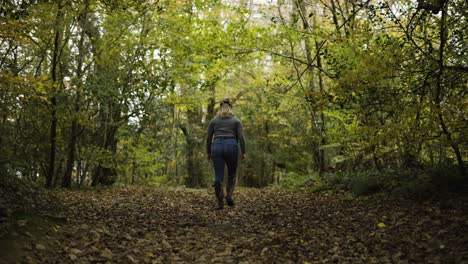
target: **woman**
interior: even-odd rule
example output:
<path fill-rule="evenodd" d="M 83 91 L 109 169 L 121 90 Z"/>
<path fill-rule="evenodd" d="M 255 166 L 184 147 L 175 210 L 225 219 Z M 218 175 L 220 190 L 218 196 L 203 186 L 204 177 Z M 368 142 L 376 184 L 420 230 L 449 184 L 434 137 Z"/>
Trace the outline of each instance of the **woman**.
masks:
<path fill-rule="evenodd" d="M 214 185 L 217 202 L 216 209 L 223 209 L 224 205 L 224 196 L 222 184 L 224 176 L 224 168 L 226 163 L 228 170 L 228 179 L 226 189 L 226 202 L 228 206 L 234 206 L 233 195 L 234 188 L 236 181 L 236 173 L 238 158 L 238 143 L 240 146 L 242 159 L 245 159 L 245 141 L 241 122 L 233 113 L 231 101 L 229 99 L 225 99 L 221 102 L 216 116 L 209 122 L 206 144 L 208 159 L 213 161 L 213 163 L 215 174 L 215 180 Z"/>

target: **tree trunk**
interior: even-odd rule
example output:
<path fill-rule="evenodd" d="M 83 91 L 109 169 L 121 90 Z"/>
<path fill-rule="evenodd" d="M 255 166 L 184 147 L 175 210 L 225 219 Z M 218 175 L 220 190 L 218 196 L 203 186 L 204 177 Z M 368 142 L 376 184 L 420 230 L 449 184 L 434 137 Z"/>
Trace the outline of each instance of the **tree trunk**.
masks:
<path fill-rule="evenodd" d="M 341 36 L 340 26 L 338 21 L 336 8 L 335 1 L 336 0 L 331 0 L 331 10 L 334 26 L 335 24 L 336 33 L 337 33 L 340 38 Z"/>
<path fill-rule="evenodd" d="M 214 83 L 209 86 L 210 96 L 208 100 L 207 112 L 206 121 L 209 122 L 215 115 L 215 108 L 216 104 L 215 97 L 215 83 Z"/>
<path fill-rule="evenodd" d="M 442 86 L 444 71 L 444 51 L 448 32 L 446 27 L 446 23 L 448 6 L 449 1 L 445 1 L 442 7 L 442 16 L 440 22 L 440 33 L 439 35 L 440 39 L 439 52 L 438 65 L 439 69 L 437 75 L 436 83 L 436 87 L 435 104 L 437 108 L 437 113 L 440 124 L 442 131 L 446 138 L 449 144 L 455 153 L 461 175 L 464 175 L 464 167 L 462 155 L 459 148 L 457 143 L 453 141 L 451 133 L 445 123 L 443 115 L 441 106 Z"/>
<path fill-rule="evenodd" d="M 135 179 L 136 175 L 137 165 L 136 154 L 134 154 L 132 158 L 132 168 L 131 183 L 132 185 L 135 184 Z"/>
<path fill-rule="evenodd" d="M 189 187 L 198 187 L 203 186 L 203 176 L 198 162 L 196 156 L 197 142 L 195 138 L 187 128 L 187 127 L 181 125 L 180 127 L 185 137 L 186 141 L 186 167 L 187 175 L 185 179 L 185 185 Z"/>
<path fill-rule="evenodd" d="M 86 29 L 82 28 L 78 45 L 78 52 L 79 52 L 77 64 L 76 77 L 77 81 L 76 90 L 76 94 L 74 106 L 74 115 L 71 126 L 70 139 L 68 147 L 68 154 L 67 161 L 62 183 L 62 187 L 67 188 L 71 187 L 73 167 L 75 162 L 76 144 L 78 136 L 78 131 L 80 130 L 77 116 L 80 111 L 81 98 L 82 74 L 82 69 L 84 53 L 83 46 L 85 35 L 85 30 Z M 82 14 L 80 15 L 81 25 L 84 27 L 89 5 L 89 0 L 85 0 L 85 7 Z"/>
<path fill-rule="evenodd" d="M 117 176 L 117 170 L 112 166 L 105 166 L 101 163 L 99 163 L 94 170 L 92 182 L 92 186 L 96 186 L 100 184 L 107 185 L 111 185 L 116 182 Z M 111 124 L 110 127 L 107 131 L 104 140 L 104 144 L 103 149 L 108 150 L 113 154 L 115 154 L 117 150 L 117 144 L 116 133 L 119 127 Z M 105 126 L 109 126 L 106 123 Z M 113 121 L 108 121 L 111 122 Z"/>
<path fill-rule="evenodd" d="M 187 113 L 188 125 L 178 124 L 183 133 L 185 138 L 186 144 L 186 166 L 187 174 L 185 180 L 185 185 L 191 187 L 200 187 L 205 185 L 204 178 L 204 174 L 201 166 L 202 162 L 199 155 L 198 155 L 204 141 L 205 140 L 199 140 L 199 136 L 196 130 L 196 124 L 200 122 L 201 118 L 200 112 L 196 110 L 188 110 Z M 205 129 L 202 130 L 206 133 Z M 205 133 L 202 135 L 206 135 Z"/>
<path fill-rule="evenodd" d="M 55 169 L 56 143 L 57 131 L 57 107 L 56 88 L 55 86 L 58 82 L 57 66 L 60 59 L 59 57 L 60 41 L 60 25 L 62 17 L 62 1 L 58 0 L 57 6 L 58 10 L 57 10 L 54 33 L 54 47 L 52 60 L 51 67 L 51 76 L 53 83 L 52 92 L 52 96 L 50 100 L 51 108 L 51 115 L 50 138 L 50 146 L 49 163 L 48 172 L 46 180 L 46 187 L 50 189 L 53 185 L 55 174 L 54 175 Z"/>
<path fill-rule="evenodd" d="M 316 108 L 317 101 L 314 97 L 314 92 L 316 91 L 314 67 L 310 66 L 314 64 L 314 58 L 312 57 L 311 48 L 312 46 L 308 37 L 304 37 L 304 43 L 306 54 L 307 62 L 309 66 L 310 77 L 308 90 L 306 92 L 306 99 L 310 106 L 311 113 L 310 114 L 311 127 L 314 132 L 315 136 L 312 141 L 312 145 L 315 167 L 321 175 L 324 167 L 324 159 L 322 155 L 323 152 L 320 149 L 320 145 L 322 141 L 322 137 L 321 135 L 322 129 L 320 117 L 320 113 L 316 113 Z M 306 8 L 303 0 L 298 0 L 296 4 L 297 4 L 297 9 L 302 21 L 302 25 L 305 31 L 311 33 L 311 28 L 309 23 L 306 17 Z M 322 82 L 321 77 L 319 76 L 320 80 L 318 81 Z"/>
<path fill-rule="evenodd" d="M 324 102 L 320 102 L 320 107 L 318 116 L 319 116 L 317 131 L 319 138 L 320 146 L 326 145 L 325 130 L 325 120 L 324 116 L 323 107 Z M 326 170 L 325 150 L 320 148 L 319 159 L 319 176 Z M 321 97 L 321 100 L 324 100 L 324 90 L 323 79 L 321 71 L 317 71 L 318 79 L 319 83 L 319 93 Z M 317 64 L 318 68 L 322 68 L 322 63 L 320 54 L 320 50 L 321 46 L 316 39 L 315 45 L 317 56 L 316 55 Z M 314 16 L 314 27 L 316 27 L 316 22 Z"/>

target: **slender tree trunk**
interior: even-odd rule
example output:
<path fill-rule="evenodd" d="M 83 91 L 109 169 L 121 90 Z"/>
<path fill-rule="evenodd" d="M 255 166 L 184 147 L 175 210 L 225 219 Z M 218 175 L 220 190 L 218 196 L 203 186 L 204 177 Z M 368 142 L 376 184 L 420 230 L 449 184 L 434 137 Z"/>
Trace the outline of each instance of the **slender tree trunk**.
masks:
<path fill-rule="evenodd" d="M 323 102 L 321 102 L 319 111 L 318 115 L 319 117 L 318 132 L 320 144 L 318 145 L 322 146 L 326 144 L 325 132 L 325 119 L 323 109 Z M 325 150 L 320 148 L 319 159 L 319 174 L 321 175 L 325 170 L 326 161 L 325 158 Z M 319 93 L 323 101 L 324 90 L 323 79 L 321 71 L 317 71 L 319 88 Z M 315 45 L 317 56 L 316 55 L 317 65 L 318 68 L 322 68 L 322 62 L 320 54 L 320 44 L 316 39 Z M 317 27 L 315 16 L 314 18 L 314 28 Z"/>
<path fill-rule="evenodd" d="M 104 110 L 100 108 L 101 122 L 101 127 L 102 125 L 104 131 L 103 133 L 103 137 L 104 137 L 101 144 L 102 144 L 101 148 L 106 149 L 107 144 L 106 146 L 108 131 L 108 127 L 109 121 L 108 123 L 109 115 L 107 107 L 107 105 L 103 105 Z M 94 169 L 93 168 L 91 186 L 95 187 L 99 184 L 101 176 L 102 168 L 101 162 L 100 161 Z"/>
<path fill-rule="evenodd" d="M 82 69 L 84 53 L 83 47 L 85 35 L 85 30 L 86 29 L 82 28 L 79 41 L 78 46 L 78 52 L 76 76 L 77 81 L 76 90 L 76 94 L 74 106 L 74 115 L 71 126 L 70 139 L 68 147 L 68 154 L 67 161 L 62 183 L 62 187 L 67 188 L 71 187 L 73 167 L 75 162 L 76 144 L 78 136 L 78 131 L 80 130 L 78 122 L 78 117 L 75 115 L 78 115 L 80 111 L 81 98 L 82 74 Z M 80 17 L 82 27 L 85 25 L 89 4 L 89 0 L 85 0 L 85 7 Z"/>
<path fill-rule="evenodd" d="M 208 100 L 207 112 L 206 121 L 208 122 L 214 117 L 215 113 L 215 108 L 216 104 L 215 97 L 215 84 L 213 84 L 209 86 L 210 96 Z"/>
<path fill-rule="evenodd" d="M 314 67 L 309 67 L 310 77 L 308 91 L 306 91 L 306 98 L 309 104 L 311 104 L 311 125 L 315 135 L 312 146 L 315 166 L 320 175 L 322 173 L 324 168 L 322 152 L 320 149 L 320 145 L 322 140 L 321 132 L 322 132 L 320 117 L 320 113 L 316 113 L 316 104 L 317 100 L 314 97 L 314 93 L 316 90 L 316 84 Z M 306 17 L 306 9 L 305 5 L 304 0 L 297 0 L 296 4 L 298 12 L 301 18 L 303 29 L 311 34 L 311 27 Z M 308 65 L 314 65 L 314 59 L 311 52 L 312 46 L 311 42 L 308 36 L 304 38 L 304 43 L 307 61 Z M 321 83 L 321 75 L 319 80 Z"/>
<path fill-rule="evenodd" d="M 75 160 L 76 146 L 77 139 L 78 135 L 78 123 L 76 119 L 75 118 L 72 122 L 70 136 L 70 140 L 68 146 L 68 152 L 66 166 L 64 176 L 63 175 L 62 187 L 66 188 L 70 188 L 71 186 L 72 178 L 72 174 Z M 79 106 L 75 106 L 75 113 L 79 113 Z M 79 100 L 79 95 L 77 95 L 77 100 Z"/>
<path fill-rule="evenodd" d="M 176 105 L 174 104 L 172 109 L 173 111 L 172 128 L 172 132 L 171 130 L 173 141 L 172 139 L 173 145 L 173 158 L 175 162 L 174 167 L 174 175 L 176 183 L 179 183 L 178 163 L 178 136 L 178 131 L 177 133 L 178 128 L 176 128 L 176 124 L 178 121 L 178 111 Z"/>
<path fill-rule="evenodd" d="M 57 69 L 58 64 L 59 60 L 60 38 L 60 25 L 62 17 L 62 1 L 58 0 L 57 6 L 58 8 L 56 16 L 55 26 L 54 41 L 54 47 L 51 68 L 51 75 L 53 83 L 52 92 L 52 96 L 50 100 L 51 108 L 51 115 L 50 138 L 50 148 L 49 161 L 48 174 L 46 180 L 46 187 L 50 189 L 53 185 L 54 180 L 56 148 L 57 126 L 57 108 L 56 87 L 58 78 Z"/>
<path fill-rule="evenodd" d="M 446 26 L 447 15 L 448 5 L 449 1 L 444 1 L 442 9 L 442 15 L 440 23 L 440 35 L 439 33 L 440 41 L 439 50 L 438 67 L 439 67 L 437 75 L 436 86 L 435 104 L 437 108 L 437 113 L 439 121 L 442 131 L 446 138 L 449 144 L 455 153 L 461 175 L 464 175 L 464 167 L 462 155 L 459 148 L 457 143 L 453 141 L 451 132 L 449 130 L 444 120 L 441 106 L 442 86 L 444 71 L 444 51 L 447 39 L 447 34 L 448 34 Z"/>
<path fill-rule="evenodd" d="M 340 26 L 338 21 L 335 0 L 331 0 L 331 10 L 334 26 L 335 24 L 336 33 L 339 35 L 337 36 L 341 36 Z"/>
<path fill-rule="evenodd" d="M 135 180 L 136 172 L 137 167 L 136 154 L 134 154 L 132 160 L 132 169 L 131 184 L 133 185 L 135 184 Z"/>
<path fill-rule="evenodd" d="M 80 187 L 83 186 L 84 180 L 83 174 L 84 175 L 82 168 L 82 162 L 79 158 L 77 164 L 77 180 L 78 184 Z"/>

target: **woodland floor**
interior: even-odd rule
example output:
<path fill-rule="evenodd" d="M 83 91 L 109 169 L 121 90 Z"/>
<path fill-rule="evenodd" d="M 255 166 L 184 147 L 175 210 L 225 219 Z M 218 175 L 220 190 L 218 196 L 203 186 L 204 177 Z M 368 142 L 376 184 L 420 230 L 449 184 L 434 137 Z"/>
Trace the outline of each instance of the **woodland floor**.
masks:
<path fill-rule="evenodd" d="M 384 263 L 468 263 L 468 195 L 450 195 L 442 199 L 416 200 L 387 198 L 381 195 L 355 199 L 346 193 L 318 193 L 294 192 L 272 189 L 243 189 L 236 192 L 236 206 L 219 211 L 214 210 L 214 194 L 205 190 L 172 190 L 141 188 L 116 189 L 85 191 L 61 191 L 53 194 L 61 201 L 62 213 L 66 220 L 54 219 L 39 221 L 26 217 L 18 218 L 16 230 L 11 237 L 10 244 L 1 246 L 0 262 L 61 263 Z M 11 243 L 16 238 L 16 247 Z"/>

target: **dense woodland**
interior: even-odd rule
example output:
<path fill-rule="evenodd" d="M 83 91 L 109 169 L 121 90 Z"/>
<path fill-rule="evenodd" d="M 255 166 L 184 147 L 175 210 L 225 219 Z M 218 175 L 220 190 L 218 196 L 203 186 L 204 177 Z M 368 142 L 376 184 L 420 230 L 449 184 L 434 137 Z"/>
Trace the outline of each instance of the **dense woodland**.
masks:
<path fill-rule="evenodd" d="M 242 121 L 246 136 L 248 158 L 240 165 L 239 184 L 252 187 L 303 184 L 350 187 L 358 179 L 381 189 L 396 189 L 404 183 L 417 184 L 432 182 L 439 176 L 463 175 L 468 153 L 467 99 L 468 67 L 468 7 L 466 1 L 424 0 L 413 1 L 373 0 L 279 0 L 275 1 L 233 0 L 136 0 L 120 1 L 104 0 L 56 1 L 34 0 L 2 0 L 0 9 L 0 173 L 4 176 L 22 178 L 50 188 L 60 187 L 141 184 L 145 185 L 201 187 L 212 185 L 212 170 L 204 151 L 207 124 L 214 115 L 219 101 L 227 97 L 233 99 L 235 113 Z"/>
<path fill-rule="evenodd" d="M 466 0 L 29 0 L 0 0 L 0 263 L 392 263 L 468 263 L 468 179 L 466 172 L 468 152 L 468 4 Z M 231 98 L 236 115 L 243 123 L 248 156 L 240 162 L 233 206 L 214 211 L 213 169 L 205 150 L 208 125 L 223 98 Z"/>

